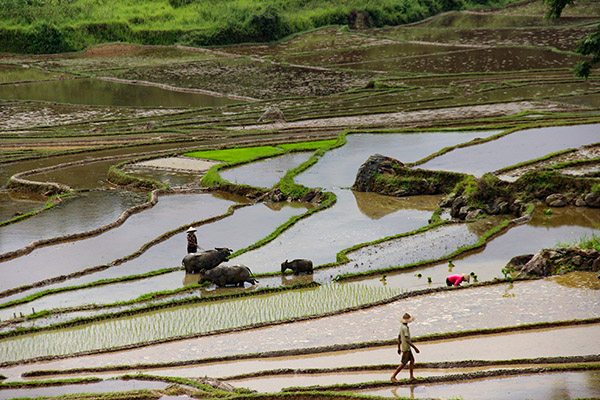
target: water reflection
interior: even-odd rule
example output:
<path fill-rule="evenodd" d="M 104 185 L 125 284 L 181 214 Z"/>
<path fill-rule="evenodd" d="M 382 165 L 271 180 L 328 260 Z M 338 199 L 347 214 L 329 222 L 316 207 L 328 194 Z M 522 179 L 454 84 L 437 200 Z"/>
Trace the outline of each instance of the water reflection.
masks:
<path fill-rule="evenodd" d="M 261 161 L 244 165 L 234 168 L 220 171 L 221 177 L 233 183 L 243 184 L 258 187 L 270 188 L 281 180 L 287 171 L 293 169 L 309 159 L 312 153 L 308 152 L 303 152 L 299 153 L 291 153 Z"/>
<path fill-rule="evenodd" d="M 391 387 L 358 391 L 354 393 L 368 395 L 390 397 L 429 398 L 461 398 L 467 400 L 502 400 L 507 399 L 522 400 L 526 399 L 535 400 L 560 400 L 578 398 L 595 398 L 600 396 L 600 371 L 586 371 L 584 372 L 568 372 L 527 375 L 460 382 L 454 382 L 443 384 L 433 384 L 414 386 Z"/>
<path fill-rule="evenodd" d="M 38 310 L 78 306 L 92 303 L 103 304 L 131 300 L 150 292 L 170 290 L 190 284 L 195 284 L 198 280 L 198 275 L 186 275 L 184 271 L 179 271 L 144 279 L 62 293 L 43 297 L 25 304 L 0 310 L 0 319 L 10 318 L 15 313 L 29 314 L 32 307 Z M 233 215 L 210 224 L 197 227 L 197 234 L 200 246 L 206 249 L 226 246 L 236 250 L 246 247 L 264 237 L 292 216 L 300 214 L 306 210 L 301 207 L 285 207 L 275 212 L 261 203 L 236 210 Z M 181 233 L 151 247 L 138 257 L 103 271 L 44 287 L 48 289 L 85 284 L 99 280 L 144 273 L 164 268 L 180 266 L 185 252 L 185 234 Z M 3 302 L 21 298 L 41 289 L 34 289 L 11 297 L 3 298 Z M 252 226 L 255 228 L 242 235 L 231 235 L 242 226 Z M 270 284 L 259 278 L 261 287 L 270 286 L 277 286 L 277 281 Z M 213 289 L 212 294 L 218 293 L 223 290 L 229 291 L 233 289 Z M 204 295 L 207 291 L 203 289 L 196 294 Z M 248 264 L 255 273 L 255 265 Z M 67 315 L 60 318 L 70 318 L 73 316 Z M 135 231 L 135 227 L 131 227 L 130 232 Z"/>
<path fill-rule="evenodd" d="M 477 176 L 522 162 L 534 159 L 551 153 L 570 148 L 575 148 L 588 144 L 596 143 L 599 139 L 598 132 L 600 124 L 554 127 L 548 127 L 515 132 L 493 141 L 473 146 L 456 149 L 418 166 L 425 169 L 451 171 L 472 174 Z"/>
<path fill-rule="evenodd" d="M 428 211 L 435 210 L 438 202 L 442 196 L 427 196 L 399 197 L 385 196 L 370 192 L 360 192 L 352 191 L 355 198 L 358 210 L 371 219 L 377 220 L 382 218 L 401 209 L 410 209 L 424 211 Z"/>
<path fill-rule="evenodd" d="M 287 259 L 305 258 L 312 260 L 314 265 L 329 263 L 335 261 L 337 252 L 353 245 L 400 233 L 414 230 L 427 224 L 433 210 L 422 211 L 409 208 L 401 209 L 378 220 L 374 220 L 361 212 L 357 207 L 355 198 L 351 190 L 334 190 L 338 200 L 334 206 L 318 213 L 316 218 L 303 219 L 269 243 L 262 247 L 234 258 L 232 262 L 251 266 L 252 270 L 257 273 L 274 272 L 279 271 L 281 262 Z"/>
<path fill-rule="evenodd" d="M 443 286 L 448 273 L 475 273 L 479 281 L 486 281 L 503 277 L 501 270 L 513 256 L 524 254 L 533 254 L 544 248 L 552 248 L 559 242 L 576 242 L 582 237 L 597 234 L 598 219 L 593 220 L 599 210 L 586 208 L 567 207 L 562 209 L 564 217 L 560 215 L 546 216 L 539 206 L 528 224 L 516 226 L 489 241 L 485 247 L 468 254 L 458 256 L 453 259 L 454 268 L 449 271 L 447 262 L 421 268 L 416 271 L 400 271 L 386 274 L 386 285 L 412 290 L 420 288 Z M 356 258 L 357 262 L 365 262 L 365 256 L 371 262 L 383 262 L 383 265 L 397 263 L 397 265 L 429 259 L 449 253 L 462 244 L 459 238 L 460 227 L 441 227 L 440 232 L 450 229 L 456 231 L 447 236 L 428 238 L 437 231 L 429 232 L 410 238 L 399 239 L 403 245 L 399 246 L 384 242 L 373 249 L 365 248 L 349 255 L 352 259 Z M 380 285 L 379 276 L 361 280 L 358 282 Z M 587 211 L 591 213 L 586 217 L 569 219 L 568 215 L 585 215 Z M 415 246 L 416 250 L 425 247 L 424 251 L 416 251 L 414 255 L 410 250 Z M 495 223 L 480 225 L 489 230 Z M 421 274 L 421 278 L 414 276 L 417 272 Z M 426 282 L 427 277 L 432 279 L 431 283 Z M 541 224 L 546 219 L 548 224 Z M 368 254 L 376 250 L 376 254 Z M 404 257 L 399 256 L 406 253 Z M 354 265 L 356 261 L 349 264 Z"/>
<path fill-rule="evenodd" d="M 96 79 L 64 79 L 62 80 L 25 83 L 0 86 L 0 99 L 17 100 L 34 100 L 61 103 L 108 106 L 147 107 L 212 107 L 230 104 L 241 101 L 198 93 L 178 92 L 154 87 L 105 81 Z"/>
<path fill-rule="evenodd" d="M 125 191 L 113 191 L 102 191 L 86 192 L 66 197 L 56 206 L 39 214 L 18 223 L 0 228 L 1 239 L 0 244 L 0 253 L 18 249 L 24 247 L 33 241 L 92 230 L 109 223 L 113 222 L 127 209 L 143 203 L 147 200 L 145 194 Z"/>
<path fill-rule="evenodd" d="M 45 197 L 38 195 L 26 194 L 22 194 L 18 192 L 4 191 L 0 191 L 0 221 L 8 220 L 18 215 L 30 212 L 44 205 L 45 203 Z"/>
<path fill-rule="evenodd" d="M 138 250 L 141 246 L 167 231 L 192 222 L 208 218 L 225 212 L 231 203 L 217 198 L 209 194 L 196 194 L 192 195 L 163 196 L 155 206 L 150 209 L 132 216 L 122 225 L 98 236 L 74 242 L 68 242 L 35 250 L 26 256 L 0 263 L 0 275 L 4 277 L 0 283 L 0 290 L 5 290 L 50 278 L 79 271 L 86 268 L 110 263 L 120 257 L 126 256 Z M 28 271 L 28 274 L 16 274 L 20 271 Z M 182 252 L 185 243 L 181 243 Z"/>
<path fill-rule="evenodd" d="M 53 396 L 74 395 L 80 394 L 84 396 L 89 393 L 108 393 L 125 391 L 144 390 L 153 390 L 165 389 L 169 384 L 164 382 L 147 380 L 134 380 L 136 379 L 126 380 L 112 379 L 101 382 L 84 384 L 46 385 L 42 387 L 32 388 L 8 389 L 0 390 L 0 399 L 29 398 Z"/>
<path fill-rule="evenodd" d="M 318 163 L 300 175 L 296 177 L 295 181 L 308 187 L 350 187 L 354 182 L 359 167 L 374 153 L 378 153 L 395 158 L 403 162 L 414 162 L 443 148 L 470 141 L 478 137 L 482 138 L 490 136 L 498 132 L 446 132 L 442 133 L 388 134 L 356 134 L 348 135 L 346 145 L 328 152 L 320 159 Z"/>

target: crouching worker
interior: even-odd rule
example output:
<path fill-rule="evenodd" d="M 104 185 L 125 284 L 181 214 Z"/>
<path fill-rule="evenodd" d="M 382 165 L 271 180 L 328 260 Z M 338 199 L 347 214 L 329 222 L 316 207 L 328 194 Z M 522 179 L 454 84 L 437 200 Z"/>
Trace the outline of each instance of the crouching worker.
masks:
<path fill-rule="evenodd" d="M 446 278 L 446 283 L 448 287 L 453 286 L 459 286 L 462 282 L 466 281 L 466 282 L 470 283 L 470 275 L 466 274 L 454 274 L 456 275 L 451 275 Z"/>

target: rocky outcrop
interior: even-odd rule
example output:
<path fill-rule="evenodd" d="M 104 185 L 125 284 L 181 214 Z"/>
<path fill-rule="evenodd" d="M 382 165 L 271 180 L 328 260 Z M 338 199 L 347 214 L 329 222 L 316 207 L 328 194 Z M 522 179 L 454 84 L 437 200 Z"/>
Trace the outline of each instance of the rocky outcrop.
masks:
<path fill-rule="evenodd" d="M 266 109 L 266 110 L 258 120 L 258 122 L 285 122 L 286 120 L 283 112 L 277 107 L 271 106 Z"/>
<path fill-rule="evenodd" d="M 386 174 L 394 174 L 394 167 L 404 167 L 403 163 L 396 159 L 378 154 L 373 154 L 360 166 L 354 183 L 351 189 L 362 192 L 370 192 L 375 190 L 375 182 L 377 175 Z"/>
<path fill-rule="evenodd" d="M 285 201 L 292 201 L 293 199 L 287 197 L 279 188 L 275 188 L 255 199 L 255 201 L 260 202 L 273 203 Z M 323 192 L 319 189 L 315 189 L 317 188 L 311 190 L 301 197 L 302 198 L 294 199 L 297 201 L 305 203 L 319 204 L 322 200 Z"/>
<path fill-rule="evenodd" d="M 534 255 L 529 254 L 515 257 L 506 265 L 506 268 L 512 268 L 516 271 L 519 271 L 519 275 L 541 277 L 564 274 L 573 271 L 585 271 L 596 272 L 600 271 L 600 252 L 593 249 L 582 249 L 575 246 L 570 247 L 553 249 L 543 249 Z"/>
<path fill-rule="evenodd" d="M 556 193 L 550 195 L 546 197 L 545 202 L 549 207 L 564 207 L 568 205 L 568 200 L 566 196 L 560 193 Z"/>
<path fill-rule="evenodd" d="M 598 193 L 592 192 L 584 196 L 584 200 L 586 205 L 590 207 L 600 207 L 600 194 Z"/>
<path fill-rule="evenodd" d="M 379 154 L 373 154 L 360 166 L 352 189 L 359 192 L 371 192 L 398 197 L 412 195 L 424 195 L 444 193 L 449 193 L 459 181 L 463 179 L 465 175 L 457 173 L 442 171 L 431 171 L 407 167 L 399 160 Z"/>

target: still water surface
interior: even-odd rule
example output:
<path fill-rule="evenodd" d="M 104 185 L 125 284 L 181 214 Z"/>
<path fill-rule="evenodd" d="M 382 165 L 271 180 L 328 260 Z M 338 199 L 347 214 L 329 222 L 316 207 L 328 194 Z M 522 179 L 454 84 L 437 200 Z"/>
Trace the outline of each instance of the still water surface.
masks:
<path fill-rule="evenodd" d="M 155 87 L 106 81 L 95 79 L 65 79 L 61 80 L 4 85 L 0 86 L 0 99 L 15 100 L 31 100 L 73 104 L 109 106 L 150 107 L 215 107 L 240 102 L 231 99 L 203 94 L 173 91 Z"/>

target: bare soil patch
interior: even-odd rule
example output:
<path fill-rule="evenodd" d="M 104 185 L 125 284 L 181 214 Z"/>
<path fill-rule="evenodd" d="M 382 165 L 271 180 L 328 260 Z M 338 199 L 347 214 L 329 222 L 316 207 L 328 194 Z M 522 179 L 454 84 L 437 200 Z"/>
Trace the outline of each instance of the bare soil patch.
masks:
<path fill-rule="evenodd" d="M 363 126 L 408 127 L 408 124 L 414 124 L 426 122 L 438 122 L 444 120 L 468 119 L 473 118 L 485 118 L 512 115 L 525 111 L 561 111 L 567 108 L 562 104 L 543 102 L 510 102 L 506 103 L 490 104 L 475 106 L 452 107 L 440 109 L 429 109 L 413 111 L 352 116 L 314 119 L 299 121 L 249 125 L 237 127 L 230 127 L 230 129 L 243 130 L 265 130 L 311 128 L 328 127 L 350 127 Z"/>

